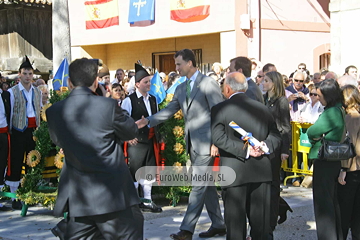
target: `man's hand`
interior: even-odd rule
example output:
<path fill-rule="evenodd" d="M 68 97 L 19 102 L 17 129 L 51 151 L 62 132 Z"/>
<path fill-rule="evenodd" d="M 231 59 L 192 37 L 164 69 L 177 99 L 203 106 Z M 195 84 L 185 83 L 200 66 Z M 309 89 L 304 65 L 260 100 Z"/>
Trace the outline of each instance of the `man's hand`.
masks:
<path fill-rule="evenodd" d="M 135 122 L 137 124 L 138 128 L 139 129 L 144 127 L 148 125 L 149 121 L 148 119 L 143 116 L 141 116 L 143 117 Z"/>
<path fill-rule="evenodd" d="M 259 148 L 261 147 L 257 146 L 252 147 L 254 146 L 249 146 L 250 150 L 250 151 L 249 155 L 253 157 L 259 157 L 265 153 Z"/>
<path fill-rule="evenodd" d="M 218 149 L 213 143 L 211 146 L 211 150 L 210 148 L 211 152 L 211 156 L 214 157 L 217 155 L 218 155 Z"/>
<path fill-rule="evenodd" d="M 129 140 L 128 143 L 132 146 L 136 145 L 138 143 L 138 139 L 136 138 L 132 140 Z"/>

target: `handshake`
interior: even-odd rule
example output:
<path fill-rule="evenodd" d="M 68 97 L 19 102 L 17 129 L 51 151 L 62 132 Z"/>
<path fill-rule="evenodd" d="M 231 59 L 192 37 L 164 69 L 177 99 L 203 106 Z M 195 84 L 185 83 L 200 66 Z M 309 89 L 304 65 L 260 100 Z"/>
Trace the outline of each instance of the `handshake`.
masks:
<path fill-rule="evenodd" d="M 141 116 L 143 117 L 135 122 L 138 127 L 138 129 L 142 128 L 148 125 L 149 124 L 149 120 L 143 116 Z"/>

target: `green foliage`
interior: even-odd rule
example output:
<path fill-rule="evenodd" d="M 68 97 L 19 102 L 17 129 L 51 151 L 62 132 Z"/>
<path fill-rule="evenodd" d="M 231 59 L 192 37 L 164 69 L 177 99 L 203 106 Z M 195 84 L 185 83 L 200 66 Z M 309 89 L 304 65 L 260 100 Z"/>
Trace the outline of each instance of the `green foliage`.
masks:
<path fill-rule="evenodd" d="M 39 164 L 34 167 L 29 167 L 29 168 L 23 179 L 21 187 L 17 190 L 17 194 L 20 199 L 28 204 L 33 204 L 40 203 L 45 206 L 50 205 L 54 203 L 56 198 L 56 194 L 52 193 L 50 197 L 46 193 L 40 192 L 39 188 L 46 186 L 50 183 L 44 180 L 42 174 L 45 168 L 45 157 L 51 156 L 56 154 L 59 150 L 52 142 L 48 130 L 48 123 L 42 119 L 39 127 L 35 130 L 33 134 L 36 141 L 36 145 L 35 150 L 39 151 L 41 155 L 41 160 Z M 50 91 L 50 103 L 53 104 L 64 99 L 68 96 L 69 92 L 58 93 L 54 91 Z"/>

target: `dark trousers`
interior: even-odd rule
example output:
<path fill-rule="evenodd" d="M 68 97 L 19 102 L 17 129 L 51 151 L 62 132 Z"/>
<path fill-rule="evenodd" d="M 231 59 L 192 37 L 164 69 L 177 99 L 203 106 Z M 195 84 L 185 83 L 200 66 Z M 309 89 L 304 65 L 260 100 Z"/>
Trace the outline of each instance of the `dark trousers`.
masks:
<path fill-rule="evenodd" d="M 7 165 L 8 151 L 8 137 L 7 133 L 0 133 L 0 185 L 3 185 L 4 183 L 4 178 L 5 170 Z"/>
<path fill-rule="evenodd" d="M 270 211 L 270 197 L 271 185 L 269 181 L 268 183 L 250 183 L 235 187 L 227 188 L 223 190 L 224 209 L 224 214 L 227 231 L 226 240 L 246 240 L 247 224 L 246 217 L 248 217 L 251 228 L 250 234 L 253 240 L 267 240 L 269 235 Z"/>
<path fill-rule="evenodd" d="M 346 240 L 348 233 L 349 227 L 351 230 L 352 240 L 360 240 L 360 171 L 355 171 L 353 172 L 347 172 L 345 180 L 347 184 L 343 185 L 338 184 L 338 198 L 340 207 L 341 217 L 341 222 L 343 235 L 343 239 Z"/>
<path fill-rule="evenodd" d="M 337 188 L 337 180 L 341 167 L 340 161 L 328 162 L 330 161 L 314 160 L 313 177 L 313 197 L 314 209 L 317 232 L 318 240 L 341 240 L 343 239 L 342 235 L 341 224 L 340 210 L 338 201 Z"/>
<path fill-rule="evenodd" d="M 28 128 L 23 132 L 21 132 L 14 129 L 12 129 L 11 140 L 11 174 L 10 176 L 6 176 L 6 180 L 13 181 L 19 181 L 21 177 L 21 172 L 24 160 L 24 155 L 26 158 L 26 156 L 30 151 L 35 149 L 35 142 L 33 139 L 33 134 L 34 128 Z"/>
<path fill-rule="evenodd" d="M 136 181 L 135 176 L 136 171 L 140 168 L 144 166 L 156 166 L 156 159 L 155 159 L 153 143 L 151 140 L 149 143 L 138 143 L 132 147 L 129 143 L 128 146 L 128 150 L 127 148 L 129 163 L 129 168 L 130 172 L 133 177 L 134 181 Z M 145 176 L 138 176 L 146 180 Z M 155 172 L 152 173 L 155 174 Z"/>
<path fill-rule="evenodd" d="M 281 166 L 280 153 L 275 158 L 271 160 L 272 174 L 271 192 L 270 209 L 270 232 L 274 231 L 275 227 L 276 227 L 279 213 L 279 209 L 280 191 L 280 170 Z"/>
<path fill-rule="evenodd" d="M 125 210 L 115 212 L 101 215 L 81 217 L 70 217 L 64 227 L 59 225 L 64 225 L 64 221 L 60 222 L 58 225 L 60 229 L 65 229 L 65 239 L 69 240 L 92 239 L 113 239 L 120 240 L 118 239 L 131 240 L 143 240 L 143 227 L 144 219 L 138 205 L 134 205 Z"/>

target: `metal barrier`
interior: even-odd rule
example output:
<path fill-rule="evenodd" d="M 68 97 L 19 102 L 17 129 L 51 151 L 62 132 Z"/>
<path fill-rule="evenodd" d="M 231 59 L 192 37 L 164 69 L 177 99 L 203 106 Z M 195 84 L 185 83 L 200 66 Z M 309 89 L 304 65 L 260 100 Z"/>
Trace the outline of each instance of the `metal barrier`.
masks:
<path fill-rule="evenodd" d="M 313 171 L 307 169 L 309 169 L 307 154 L 309 153 L 311 147 L 311 143 L 309 141 L 306 131 L 313 124 L 307 123 L 291 122 L 292 130 L 292 139 L 290 149 L 292 152 L 292 157 L 290 167 L 289 164 L 289 160 L 282 163 L 282 167 L 285 172 L 293 172 L 295 175 L 287 176 L 284 180 L 284 186 L 286 186 L 287 180 L 292 178 L 303 177 L 307 175 L 312 175 Z M 303 165 L 299 169 L 299 164 L 298 153 L 302 154 L 302 160 L 301 164 Z"/>

